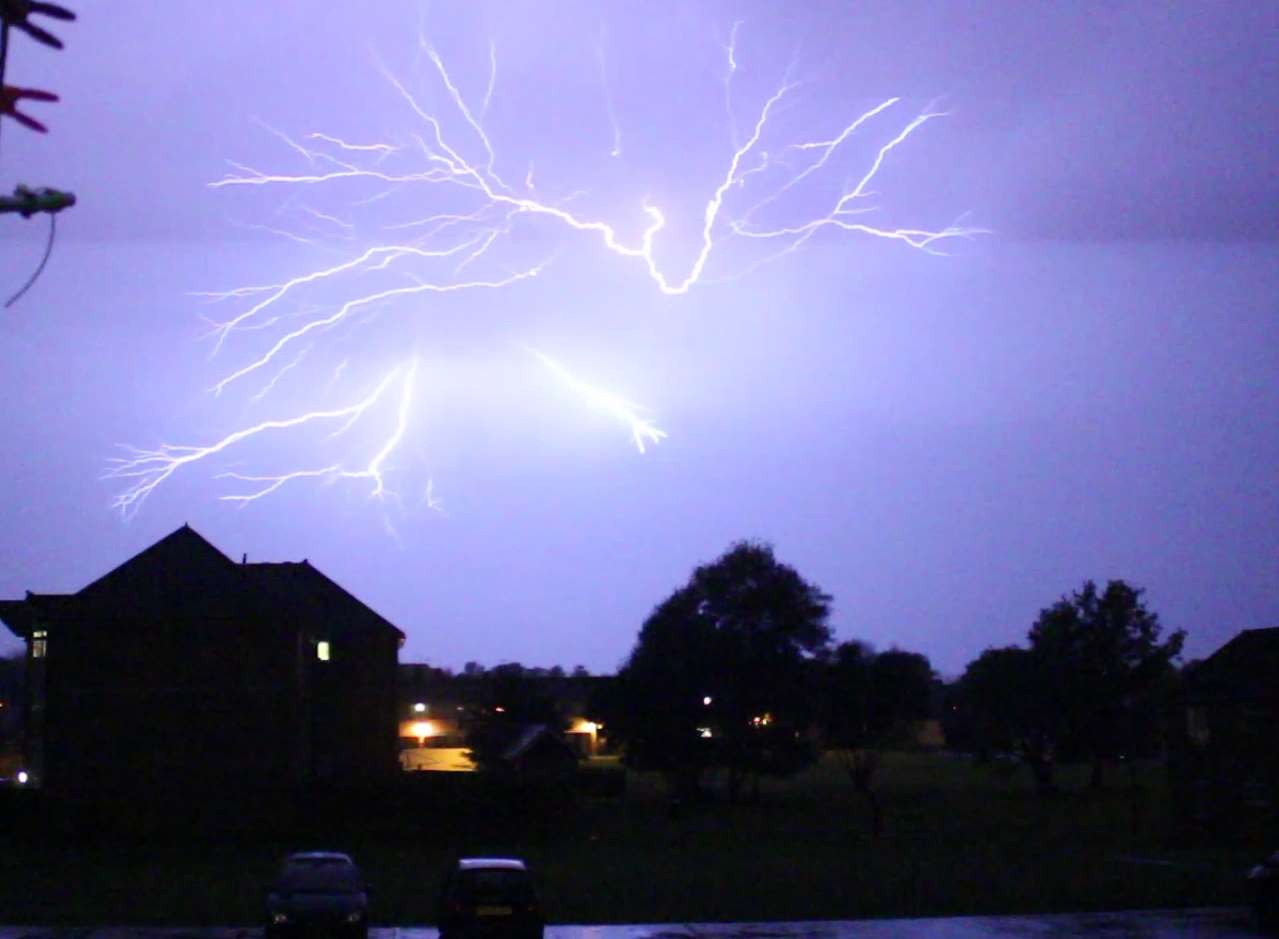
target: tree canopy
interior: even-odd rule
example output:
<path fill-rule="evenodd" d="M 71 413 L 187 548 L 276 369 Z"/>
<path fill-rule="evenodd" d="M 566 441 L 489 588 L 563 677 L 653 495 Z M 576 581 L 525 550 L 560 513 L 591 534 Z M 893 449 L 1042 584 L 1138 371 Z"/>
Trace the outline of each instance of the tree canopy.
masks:
<path fill-rule="evenodd" d="M 1161 629 L 1157 615 L 1147 609 L 1141 597 L 1144 591 L 1114 579 L 1100 593 L 1092 581 L 1086 582 L 1081 590 L 1043 610 L 1027 635 L 1035 659 L 1042 692 L 1058 702 L 1057 744 L 1063 755 L 1092 758 L 1098 768 L 1102 759 L 1140 748 L 1157 733 L 1157 710 L 1152 699 L 1172 678 L 1175 660 L 1180 653 L 1186 634 L 1179 630 L 1160 642 Z"/>
<path fill-rule="evenodd" d="M 1145 607 L 1142 590 L 1112 579 L 1101 592 L 1091 580 L 1078 591 L 1042 610 L 1028 633 L 1029 648 L 988 649 L 969 665 L 959 684 L 957 704 L 968 711 L 968 726 L 980 748 L 1018 750 L 1036 771 L 1042 784 L 1049 784 L 1052 758 L 1093 760 L 1095 783 L 1099 783 L 1104 759 L 1153 748 L 1157 740 L 1160 697 L 1175 674 L 1174 663 L 1185 639 L 1183 630 L 1162 639 L 1157 615 Z"/>
<path fill-rule="evenodd" d="M 933 686 L 936 678 L 929 660 L 925 655 L 893 648 L 876 654 L 866 643 L 854 640 L 842 644 L 836 649 L 830 669 L 829 700 L 826 726 L 829 740 L 834 746 L 847 749 L 894 746 L 907 742 L 916 723 L 930 717 Z"/>
<path fill-rule="evenodd" d="M 777 561 L 769 545 L 743 540 L 713 562 L 697 568 L 686 583 L 655 608 L 642 627 L 635 646 L 620 671 L 606 706 L 611 737 L 625 742 L 627 761 L 638 768 L 665 771 L 683 790 L 696 789 L 702 772 L 715 765 L 728 769 L 732 778 L 761 773 L 787 774 L 803 767 L 815 756 L 807 732 L 818 716 L 816 696 L 812 693 L 815 661 L 828 655 L 832 635 L 827 624 L 831 599 L 790 567 Z"/>

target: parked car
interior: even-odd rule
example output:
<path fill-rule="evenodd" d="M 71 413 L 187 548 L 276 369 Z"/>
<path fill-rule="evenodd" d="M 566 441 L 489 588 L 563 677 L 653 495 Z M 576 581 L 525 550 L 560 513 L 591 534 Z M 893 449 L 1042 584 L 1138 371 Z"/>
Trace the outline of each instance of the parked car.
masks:
<path fill-rule="evenodd" d="M 532 875 L 522 860 L 511 858 L 464 858 L 457 861 L 446 874 L 439 901 L 438 924 L 441 939 L 542 939 L 545 919 Z"/>
<path fill-rule="evenodd" d="M 303 852 L 290 855 L 284 861 L 279 874 L 267 893 L 265 939 L 285 939 L 312 934 L 335 935 L 348 939 L 367 939 L 368 886 L 355 863 L 348 855 L 334 852 Z"/>
<path fill-rule="evenodd" d="M 1262 928 L 1279 931 L 1279 850 L 1251 869 L 1248 876 L 1253 892 L 1253 905 L 1257 921 Z"/>

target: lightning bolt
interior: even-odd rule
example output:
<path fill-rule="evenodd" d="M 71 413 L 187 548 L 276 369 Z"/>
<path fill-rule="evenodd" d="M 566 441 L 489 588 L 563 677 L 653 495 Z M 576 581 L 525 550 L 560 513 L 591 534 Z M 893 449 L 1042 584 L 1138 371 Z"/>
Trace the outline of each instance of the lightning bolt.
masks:
<path fill-rule="evenodd" d="M 112 460 L 106 478 L 136 480 L 115 498 L 112 506 L 127 517 L 135 514 L 154 490 L 184 466 L 208 459 L 248 439 L 273 432 L 319 423 L 344 420 L 330 437 L 343 434 L 372 409 L 398 379 L 402 386 L 397 426 L 371 460 L 361 469 L 347 470 L 336 464 L 317 469 L 299 470 L 273 475 L 252 475 L 229 472 L 218 474 L 218 478 L 228 478 L 264 484 L 251 494 L 220 496 L 225 501 L 250 502 L 275 491 L 290 481 L 317 477 L 373 480 L 372 495 L 379 497 L 386 493 L 383 467 L 388 456 L 403 437 L 406 429 L 416 367 L 416 361 L 388 373 L 365 398 L 345 407 L 308 412 L 288 418 L 268 420 L 234 432 L 209 445 L 164 445 L 148 450 L 127 447 L 132 456 Z"/>
<path fill-rule="evenodd" d="M 280 188 L 291 193 L 281 215 L 296 214 L 302 220 L 295 229 L 280 221 L 266 227 L 291 240 L 341 251 L 339 259 L 275 282 L 204 293 L 205 300 L 232 305 L 239 311 L 211 324 L 212 355 L 237 357 L 210 388 L 217 397 L 256 380 L 255 403 L 303 381 L 299 363 L 323 357 L 327 348 L 349 345 L 328 382 L 304 387 L 327 395 L 345 386 L 348 362 L 360 361 L 360 337 L 376 322 L 423 319 L 430 298 L 450 293 L 507 292 L 551 267 L 561 250 L 579 241 L 595 242 L 623 263 L 639 265 L 658 294 L 672 297 L 749 273 L 798 251 L 820 234 L 881 238 L 929 253 L 941 253 L 946 242 L 985 232 L 958 222 L 941 228 L 876 225 L 869 216 L 880 208 L 873 185 L 896 149 L 945 113 L 930 107 L 881 129 L 904 105 L 893 97 L 845 118 L 828 131 L 794 139 L 785 135 L 776 115 L 796 97 L 800 85 L 786 77 L 739 119 L 743 96 L 734 92 L 743 22 L 734 22 L 725 43 L 722 99 L 728 144 L 701 207 L 687 214 L 698 221 L 691 251 L 657 250 L 668 238 L 668 219 L 684 213 L 642 199 L 614 221 L 572 207 L 581 191 L 544 196 L 535 188 L 532 162 L 520 158 L 521 178 L 498 171 L 507 165 L 487 125 L 497 88 L 497 46 L 489 42 L 487 81 L 474 108 L 438 50 L 420 33 L 417 49 L 449 111 L 437 115 L 396 74 L 378 67 L 412 121 L 398 139 L 368 142 L 315 131 L 298 137 L 262 124 L 300 164 L 299 172 L 265 172 L 235 162 L 210 188 Z M 327 440 L 389 411 L 378 404 L 397 386 L 401 397 L 376 450 L 367 458 L 321 463 L 274 473 L 219 471 L 214 477 L 248 487 L 219 498 L 247 505 L 299 480 L 367 481 L 372 498 L 386 496 L 386 463 L 408 432 L 416 363 L 392 368 L 368 395 L 349 403 L 237 429 L 210 445 L 132 449 L 111 464 L 106 476 L 133 481 L 112 503 L 126 516 L 135 513 L 152 493 L 181 469 L 217 458 L 253 437 L 341 422 Z M 544 352 L 527 349 L 561 383 L 624 426 L 640 454 L 666 437 L 639 406 L 581 380 Z M 309 192 L 356 184 L 366 191 L 350 208 L 360 212 L 408 206 L 407 218 L 379 219 L 379 241 L 359 251 L 341 247 L 357 239 L 356 221 L 302 204 Z M 610 85 L 602 30 L 594 48 L 612 142 L 608 158 L 622 159 L 622 131 Z M 562 240 L 548 258 L 518 261 L 518 233 L 534 222 Z M 861 169 L 851 143 L 873 132 L 880 142 Z M 821 212 L 806 211 L 798 192 L 818 187 L 827 193 Z M 718 261 L 729 243 L 755 254 L 748 263 Z M 432 483 L 427 483 L 425 505 L 439 507 Z"/>
<path fill-rule="evenodd" d="M 646 442 L 656 444 L 667 436 L 665 432 L 659 429 L 640 413 L 645 409 L 613 393 L 599 389 L 579 379 L 560 364 L 543 353 L 528 347 L 528 352 L 535 357 L 550 371 L 590 405 L 606 413 L 626 426 L 637 449 L 642 454 L 646 452 Z"/>

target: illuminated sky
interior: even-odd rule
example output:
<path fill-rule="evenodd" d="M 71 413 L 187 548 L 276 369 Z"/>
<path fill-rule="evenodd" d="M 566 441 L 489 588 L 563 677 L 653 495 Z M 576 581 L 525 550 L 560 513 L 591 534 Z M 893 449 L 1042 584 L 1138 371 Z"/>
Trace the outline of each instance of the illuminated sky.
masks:
<path fill-rule="evenodd" d="M 834 596 L 836 634 L 921 651 L 951 674 L 987 646 L 1020 640 L 1039 609 L 1090 577 L 1138 583 L 1167 626 L 1189 631 L 1189 655 L 1205 655 L 1240 629 L 1279 624 L 1279 496 L 1279 108 L 1279 8 L 1265 4 L 1066 5 L 1022 2 L 380 3 L 362 17 L 316 0 L 120 3 L 58 28 L 69 48 L 54 54 L 15 38 L 8 82 L 60 92 L 63 102 L 26 108 L 52 128 L 46 139 L 7 123 L 0 134 L 0 188 L 23 182 L 74 189 L 82 203 L 61 217 L 57 248 L 43 279 L 0 319 L 5 391 L 0 596 L 77 589 L 186 520 L 232 557 L 310 560 L 409 633 L 402 660 L 615 667 L 650 608 L 736 538 L 759 538 Z M 424 37 L 475 114 L 491 139 L 495 173 L 518 186 L 531 168 L 539 195 L 640 240 L 654 204 L 668 220 L 653 255 L 678 275 L 697 257 L 704 208 L 770 95 L 794 81 L 756 152 L 799 166 L 782 142 L 826 140 L 889 97 L 902 109 L 768 208 L 780 226 L 820 215 L 915 113 L 945 110 L 894 150 L 875 179 L 871 224 L 940 230 L 957 222 L 992 234 L 942 244 L 943 257 L 869 237 L 823 229 L 799 250 L 738 278 L 761 257 L 747 238 L 727 239 L 698 284 L 666 297 L 640 263 L 608 251 L 599 238 L 523 221 L 466 274 L 494 282 L 545 264 L 538 275 L 500 287 L 398 299 L 310 350 L 267 396 L 207 390 L 262 349 L 255 333 L 237 334 L 213 357 L 208 325 L 245 309 L 195 295 L 296 278 L 387 242 L 389 226 L 456 208 L 449 198 L 404 185 L 208 187 L 241 164 L 266 173 L 306 173 L 308 162 L 290 145 L 317 131 L 345 141 L 411 143 L 429 130 L 388 73 L 484 161 L 419 40 Z M 393 436 L 399 397 L 345 438 L 284 432 L 177 471 L 125 520 L 110 508 L 125 486 L 101 476 L 123 445 L 209 444 L 247 426 L 359 401 L 406 361 L 416 362 L 403 434 Z M 11 294 L 39 261 L 46 223 L 0 218 L 0 288 Z M 593 407 L 568 376 L 638 405 L 666 437 L 638 449 L 618 413 Z M 336 459 L 349 473 L 297 479 L 250 505 L 223 500 L 242 476 L 325 467 Z M 350 286 L 324 282 L 284 312 L 306 318 L 351 300 Z M 361 468 L 390 440 L 382 499 Z"/>

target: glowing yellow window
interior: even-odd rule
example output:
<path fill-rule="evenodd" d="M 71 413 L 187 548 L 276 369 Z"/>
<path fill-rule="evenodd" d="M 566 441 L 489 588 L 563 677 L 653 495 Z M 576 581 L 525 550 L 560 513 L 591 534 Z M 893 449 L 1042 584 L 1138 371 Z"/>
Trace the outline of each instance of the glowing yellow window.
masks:
<path fill-rule="evenodd" d="M 44 658 L 47 654 L 47 631 L 43 630 L 36 630 L 32 632 L 32 640 L 31 649 L 33 658 Z"/>
<path fill-rule="evenodd" d="M 318 660 L 323 661 L 330 661 L 331 657 L 331 647 L 329 641 L 318 641 L 316 647 L 316 655 Z"/>

